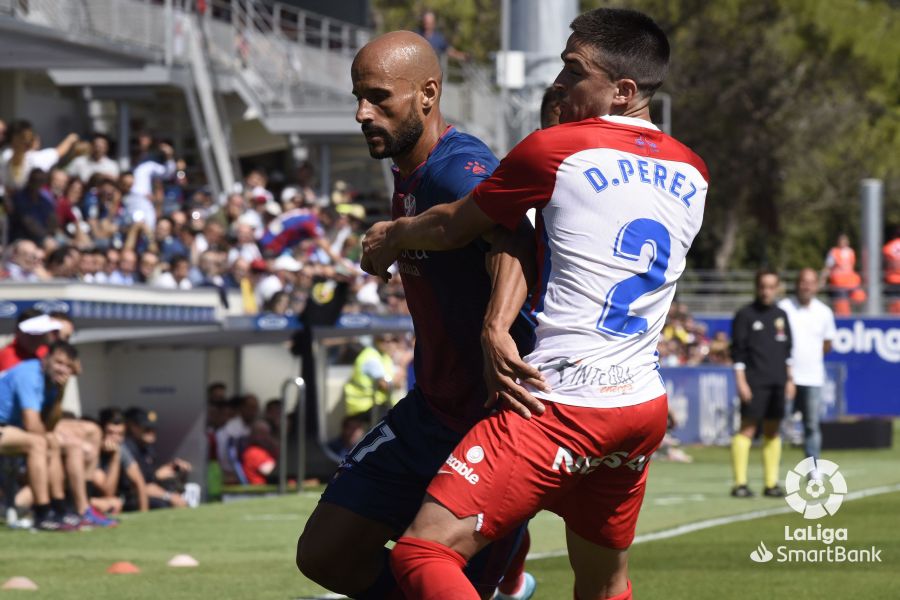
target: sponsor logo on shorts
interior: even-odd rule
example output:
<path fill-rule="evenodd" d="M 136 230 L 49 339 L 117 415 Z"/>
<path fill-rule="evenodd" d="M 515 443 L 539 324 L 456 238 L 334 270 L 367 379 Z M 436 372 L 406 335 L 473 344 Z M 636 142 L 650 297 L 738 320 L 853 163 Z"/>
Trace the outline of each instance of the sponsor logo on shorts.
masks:
<path fill-rule="evenodd" d="M 555 471 L 562 470 L 567 473 L 574 474 L 587 474 L 602 466 L 610 468 L 617 468 L 623 465 L 638 472 L 643 470 L 647 462 L 647 457 L 643 455 L 638 455 L 628 461 L 629 452 L 623 451 L 616 451 L 601 457 L 582 456 L 576 455 L 567 449 L 559 446 L 551 469 Z"/>
<path fill-rule="evenodd" d="M 469 482 L 470 484 L 475 485 L 479 482 L 479 477 L 472 467 L 465 462 L 457 458 L 451 454 L 446 461 L 446 465 L 455 472 L 459 474 Z"/>

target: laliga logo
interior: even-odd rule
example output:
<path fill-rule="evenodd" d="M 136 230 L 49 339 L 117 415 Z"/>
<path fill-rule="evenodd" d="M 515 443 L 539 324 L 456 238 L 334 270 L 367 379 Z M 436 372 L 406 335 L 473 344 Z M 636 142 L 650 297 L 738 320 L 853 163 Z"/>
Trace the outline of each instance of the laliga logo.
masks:
<path fill-rule="evenodd" d="M 813 520 L 821 518 L 827 515 L 834 515 L 840 507 L 844 496 L 847 492 L 847 487 L 843 476 L 838 470 L 838 465 L 832 461 L 822 460 L 816 461 L 813 457 L 808 457 L 797 464 L 794 469 L 788 472 L 785 479 L 786 501 L 791 508 L 802 515 L 807 519 Z M 817 468 L 823 477 L 821 481 L 812 479 L 807 482 L 804 490 L 805 494 L 801 494 L 801 481 Z M 826 496 L 826 482 L 831 488 L 831 493 Z"/>
<path fill-rule="evenodd" d="M 878 328 L 866 328 L 864 321 L 856 320 L 853 325 L 852 329 L 843 327 L 837 329 L 833 344 L 835 352 L 842 354 L 854 353 L 867 354 L 874 352 L 885 361 L 895 363 L 900 362 L 900 328 L 891 328 L 883 330 Z"/>

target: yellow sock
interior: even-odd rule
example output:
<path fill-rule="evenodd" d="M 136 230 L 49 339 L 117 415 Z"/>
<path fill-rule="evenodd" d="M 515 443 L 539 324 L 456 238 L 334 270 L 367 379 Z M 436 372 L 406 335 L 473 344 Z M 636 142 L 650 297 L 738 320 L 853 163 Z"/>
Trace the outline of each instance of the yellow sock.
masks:
<path fill-rule="evenodd" d="M 775 487 L 778 483 L 779 470 L 781 454 L 781 436 L 769 437 L 764 437 L 762 448 L 763 466 L 765 485 L 768 488 Z"/>
<path fill-rule="evenodd" d="M 734 480 L 736 486 L 747 485 L 747 478 L 749 455 L 752 444 L 752 439 L 742 434 L 738 433 L 733 436 L 731 446 Z"/>

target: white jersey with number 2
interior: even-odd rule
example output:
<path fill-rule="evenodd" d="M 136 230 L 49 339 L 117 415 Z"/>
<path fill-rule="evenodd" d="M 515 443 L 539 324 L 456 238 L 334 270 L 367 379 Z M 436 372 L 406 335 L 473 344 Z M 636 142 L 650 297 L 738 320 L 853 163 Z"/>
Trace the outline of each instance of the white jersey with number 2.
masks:
<path fill-rule="evenodd" d="M 553 391 L 535 395 L 550 401 L 596 408 L 629 406 L 654 399 L 666 392 L 658 371 L 657 343 L 690 247 L 701 226 L 709 180 L 705 164 L 695 153 L 645 120 L 607 115 L 535 132 L 515 147 L 490 177 L 472 192 L 477 205 L 493 220 L 511 229 L 516 228 L 529 208 L 537 208 L 538 265 L 539 279 L 532 306 L 538 320 L 537 346 L 525 359 L 542 371 Z"/>

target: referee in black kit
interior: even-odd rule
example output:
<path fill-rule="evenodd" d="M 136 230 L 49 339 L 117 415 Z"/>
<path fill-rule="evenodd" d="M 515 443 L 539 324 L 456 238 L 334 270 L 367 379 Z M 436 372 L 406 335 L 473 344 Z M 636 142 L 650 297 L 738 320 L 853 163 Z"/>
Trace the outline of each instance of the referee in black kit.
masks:
<path fill-rule="evenodd" d="M 765 485 L 764 496 L 781 497 L 785 494 L 778 486 L 778 480 L 781 451 L 780 426 L 785 414 L 785 401 L 793 398 L 795 390 L 791 375 L 790 361 L 792 341 L 787 314 L 775 304 L 779 286 L 779 275 L 773 271 L 764 269 L 757 272 L 755 279 L 756 296 L 754 302 L 740 309 L 735 315 L 732 325 L 732 355 L 741 411 L 741 427 L 732 439 L 732 453 L 734 484 L 731 494 L 736 497 L 750 497 L 754 495 L 747 485 L 749 454 L 758 424 L 762 420 L 763 434 L 762 456 Z"/>

